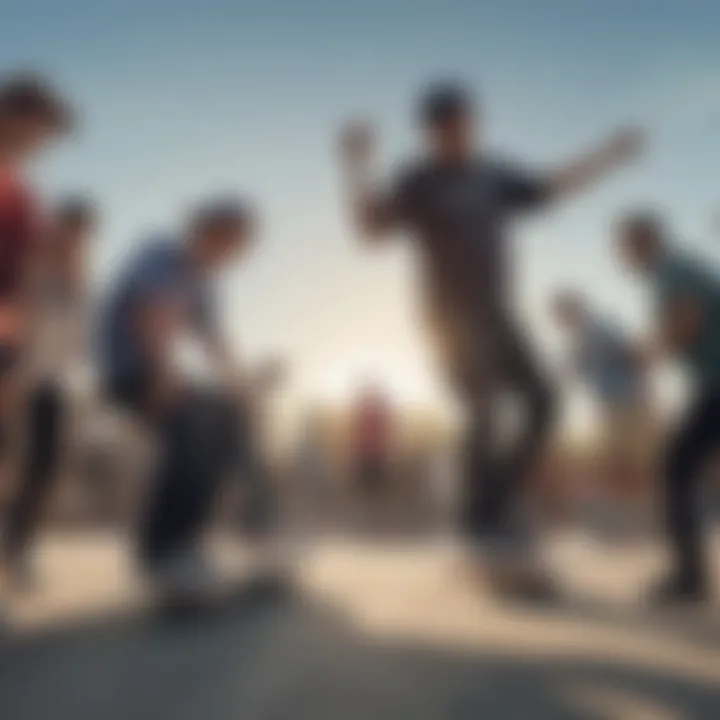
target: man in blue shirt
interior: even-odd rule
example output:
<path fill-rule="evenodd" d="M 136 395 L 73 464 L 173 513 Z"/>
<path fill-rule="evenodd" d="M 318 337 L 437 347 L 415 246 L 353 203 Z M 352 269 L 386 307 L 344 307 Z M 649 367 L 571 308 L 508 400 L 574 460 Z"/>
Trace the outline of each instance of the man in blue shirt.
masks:
<path fill-rule="evenodd" d="M 202 261 L 194 258 L 191 249 L 180 238 L 171 235 L 151 237 L 130 262 L 119 282 L 105 315 L 100 343 L 101 362 L 106 374 L 116 383 L 130 380 L 143 372 L 151 361 L 157 362 L 161 359 L 153 356 L 153 348 L 148 342 L 159 341 L 159 337 L 142 335 L 139 315 L 143 314 L 149 326 L 149 312 L 155 312 L 155 331 L 163 328 L 160 312 L 165 311 L 165 330 L 189 329 L 209 340 L 214 334 L 215 312 L 214 301 Z M 175 323 L 172 323 L 171 312 L 176 311 Z"/>
<path fill-rule="evenodd" d="M 694 396 L 677 428 L 667 442 L 664 470 L 667 528 L 673 545 L 675 565 L 672 573 L 659 589 L 659 599 L 669 601 L 704 599 L 709 590 L 708 569 L 703 547 L 699 509 L 699 483 L 705 466 L 720 446 L 720 276 L 705 260 L 675 248 L 662 221 L 652 214 L 639 213 L 626 218 L 619 228 L 618 245 L 625 264 L 648 280 L 654 292 L 658 339 L 652 355 L 664 355 L 678 360 L 684 367 L 694 385 Z"/>
<path fill-rule="evenodd" d="M 226 383 L 240 387 L 242 377 L 217 328 L 210 285 L 213 274 L 247 249 L 253 236 L 253 215 L 241 201 L 232 199 L 202 205 L 192 216 L 183 231 L 177 235 L 151 239 L 129 261 L 109 297 L 98 328 L 99 362 L 105 390 L 112 400 L 136 414 L 157 436 L 161 453 L 152 481 L 146 511 L 140 523 L 139 549 L 144 569 L 167 589 L 193 593 L 214 582 L 210 566 L 198 551 L 198 539 L 210 512 L 219 482 L 241 430 L 236 402 L 193 386 L 175 369 L 175 339 L 189 331 L 201 340 Z"/>

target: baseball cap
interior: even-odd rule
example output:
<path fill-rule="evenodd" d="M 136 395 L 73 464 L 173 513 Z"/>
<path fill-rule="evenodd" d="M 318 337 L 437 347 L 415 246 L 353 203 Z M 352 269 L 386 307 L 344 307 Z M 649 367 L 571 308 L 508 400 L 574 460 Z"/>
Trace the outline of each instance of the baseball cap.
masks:
<path fill-rule="evenodd" d="M 457 82 L 442 82 L 433 84 L 422 94 L 418 110 L 419 122 L 425 127 L 431 127 L 459 117 L 468 113 L 472 110 L 474 104 L 469 92 Z"/>

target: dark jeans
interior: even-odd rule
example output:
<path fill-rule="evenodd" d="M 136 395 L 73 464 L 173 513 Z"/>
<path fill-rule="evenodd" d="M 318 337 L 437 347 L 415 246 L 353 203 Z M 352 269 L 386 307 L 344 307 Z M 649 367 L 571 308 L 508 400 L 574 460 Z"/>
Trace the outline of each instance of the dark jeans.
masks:
<path fill-rule="evenodd" d="M 148 403 L 152 384 L 151 376 L 138 373 L 132 376 L 110 379 L 108 393 L 117 403 L 132 411 L 155 435 L 160 447 L 158 461 L 151 478 L 147 499 L 138 527 L 138 543 L 141 560 L 149 566 L 173 553 L 194 546 L 208 523 L 219 488 L 230 467 L 245 451 L 242 445 L 247 436 L 247 414 L 226 397 L 214 391 L 189 387 L 183 390 L 173 402 L 161 410 L 150 410 Z"/>
<path fill-rule="evenodd" d="M 699 485 L 704 467 L 720 446 L 720 389 L 700 393 L 667 443 L 664 474 L 665 484 L 665 503 L 667 531 L 674 550 L 677 578 L 683 585 L 697 587 L 704 585 L 707 580 L 707 569 L 702 537 L 702 526 L 700 508 L 700 490 Z"/>
<path fill-rule="evenodd" d="M 7 532 L 4 541 L 4 553 L 10 559 L 19 558 L 33 539 L 43 505 L 51 491 L 57 472 L 61 443 L 65 404 L 61 389 L 51 382 L 36 386 L 29 395 L 27 407 L 27 432 L 18 488 L 9 510 Z"/>
<path fill-rule="evenodd" d="M 2 413 L 0 420 L 0 454 L 6 451 L 6 442 L 8 433 L 5 425 L 7 421 L 6 404 L 8 399 L 7 394 L 8 384 L 12 379 L 14 373 L 21 359 L 21 349 L 18 345 L 7 342 L 0 342 L 0 409 Z"/>
<path fill-rule="evenodd" d="M 449 367 L 455 388 L 468 416 L 468 427 L 466 440 L 463 512 L 463 525 L 470 538 L 479 539 L 509 530 L 528 476 L 546 439 L 554 417 L 554 394 L 537 365 L 524 334 L 509 321 L 478 329 L 467 326 L 445 339 Z M 498 401 L 510 393 L 517 399 L 520 412 L 520 428 L 513 442 L 501 452 L 497 440 L 499 417 Z"/>

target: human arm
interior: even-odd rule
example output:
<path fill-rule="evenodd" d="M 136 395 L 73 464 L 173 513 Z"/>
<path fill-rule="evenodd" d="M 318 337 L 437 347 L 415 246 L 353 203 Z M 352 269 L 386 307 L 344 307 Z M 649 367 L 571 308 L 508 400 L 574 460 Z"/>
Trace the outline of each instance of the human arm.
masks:
<path fill-rule="evenodd" d="M 550 174 L 547 180 L 549 196 L 553 199 L 561 199 L 585 191 L 636 158 L 642 150 L 643 142 L 643 133 L 637 128 L 626 128 L 615 131 L 595 147 L 568 160 Z"/>
<path fill-rule="evenodd" d="M 385 238 L 406 220 L 408 201 L 406 189 L 402 180 L 398 183 L 398 187 L 386 192 L 379 190 L 375 183 L 375 140 L 372 128 L 366 125 L 356 123 L 347 126 L 341 134 L 340 151 L 344 190 L 353 225 L 359 232 L 363 240 L 369 243 L 375 243 Z"/>
<path fill-rule="evenodd" d="M 554 169 L 540 173 L 530 171 L 510 165 L 501 165 L 498 169 L 498 179 L 501 197 L 505 205 L 520 210 L 542 207 L 588 189 L 608 175 L 630 161 L 639 154 L 642 144 L 642 135 L 638 130 L 627 129 L 617 131 L 596 147 L 569 160 Z"/>

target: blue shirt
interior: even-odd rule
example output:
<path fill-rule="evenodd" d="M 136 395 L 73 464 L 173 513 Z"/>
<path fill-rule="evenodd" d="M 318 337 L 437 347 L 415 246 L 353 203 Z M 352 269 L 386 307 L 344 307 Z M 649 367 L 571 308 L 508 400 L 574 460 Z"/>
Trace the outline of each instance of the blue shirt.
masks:
<path fill-rule="evenodd" d="M 720 275 L 708 262 L 685 253 L 673 250 L 667 253 L 654 276 L 657 311 L 661 316 L 677 301 L 692 301 L 698 305 L 702 316 L 700 330 L 696 339 L 680 353 L 680 357 L 691 374 L 701 387 L 720 388 Z"/>
<path fill-rule="evenodd" d="M 215 313 L 214 302 L 204 277 L 189 261 L 182 239 L 170 237 L 156 237 L 147 242 L 128 262 L 112 290 L 101 314 L 98 330 L 99 352 L 99 362 L 102 373 L 116 377 L 134 373 L 142 369 L 144 364 L 143 351 L 133 327 L 134 315 L 141 303 L 166 299 L 181 300 L 188 309 L 191 322 L 199 331 L 210 332 L 214 322 Z"/>
<path fill-rule="evenodd" d="M 640 398 L 644 391 L 644 380 L 640 365 L 635 357 L 631 343 L 621 330 L 611 322 L 601 318 L 594 317 L 589 319 L 583 330 L 577 350 L 576 362 L 579 372 L 600 401 L 612 403 L 630 401 Z"/>

